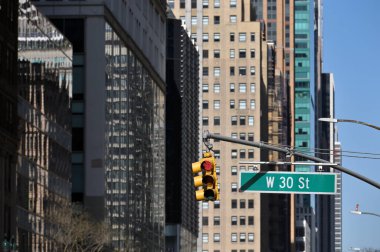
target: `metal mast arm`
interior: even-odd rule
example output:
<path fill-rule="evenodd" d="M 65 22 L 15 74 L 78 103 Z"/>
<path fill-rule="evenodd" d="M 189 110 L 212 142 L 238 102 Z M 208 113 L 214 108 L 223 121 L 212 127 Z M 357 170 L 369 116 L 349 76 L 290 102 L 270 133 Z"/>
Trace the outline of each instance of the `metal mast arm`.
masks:
<path fill-rule="evenodd" d="M 244 140 L 218 135 L 207 132 L 205 132 L 203 136 L 203 140 L 206 141 L 209 139 L 215 139 L 223 141 L 245 145 L 260 148 L 266 149 L 283 153 L 289 153 L 290 149 L 286 148 L 277 147 L 272 145 L 266 144 L 259 142 L 252 142 Z M 362 175 L 343 167 L 339 165 L 331 165 L 331 167 L 354 177 L 379 189 L 380 189 L 380 184 Z M 324 163 L 329 163 L 331 162 L 315 157 L 311 156 L 292 150 L 291 149 L 291 154 L 295 156 L 307 159 L 312 161 Z"/>

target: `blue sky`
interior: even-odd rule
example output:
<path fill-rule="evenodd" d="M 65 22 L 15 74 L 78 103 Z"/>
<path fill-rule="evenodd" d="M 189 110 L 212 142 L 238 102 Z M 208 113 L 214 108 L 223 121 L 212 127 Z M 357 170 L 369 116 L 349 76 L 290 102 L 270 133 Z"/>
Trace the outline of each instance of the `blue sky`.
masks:
<path fill-rule="evenodd" d="M 344 0 L 324 0 L 324 14 L 323 71 L 333 73 L 335 81 L 336 101 L 336 118 L 359 120 L 380 126 L 380 4 L 379 0 L 350 1 Z M 361 210 L 380 214 L 380 190 L 357 179 L 344 174 L 343 179 L 343 251 L 349 251 L 349 247 L 374 248 L 380 249 L 380 217 L 365 215 L 354 215 L 349 212 L 355 208 L 356 203 L 360 204 Z M 361 125 L 349 123 L 338 123 L 339 138 L 343 150 L 376 153 L 380 153 L 380 131 Z M 343 157 L 343 166 L 370 178 L 380 183 L 380 159 L 376 160 Z"/>

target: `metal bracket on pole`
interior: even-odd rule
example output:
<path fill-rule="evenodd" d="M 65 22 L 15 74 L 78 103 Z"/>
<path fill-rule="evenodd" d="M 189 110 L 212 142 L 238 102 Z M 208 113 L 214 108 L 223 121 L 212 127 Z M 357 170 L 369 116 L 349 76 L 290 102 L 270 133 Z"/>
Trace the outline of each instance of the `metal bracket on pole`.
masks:
<path fill-rule="evenodd" d="M 208 131 L 204 131 L 203 136 L 203 142 L 208 150 L 208 151 L 212 151 L 213 147 L 213 146 L 210 142 L 210 138 L 208 137 L 209 133 Z"/>

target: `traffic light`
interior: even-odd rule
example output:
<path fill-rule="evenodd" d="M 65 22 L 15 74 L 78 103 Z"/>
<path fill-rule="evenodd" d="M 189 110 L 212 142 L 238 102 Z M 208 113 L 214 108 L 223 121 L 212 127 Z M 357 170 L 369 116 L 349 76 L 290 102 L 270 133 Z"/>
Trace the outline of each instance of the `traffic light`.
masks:
<path fill-rule="evenodd" d="M 192 170 L 194 174 L 202 173 L 202 174 L 194 177 L 194 185 L 196 188 L 201 187 L 203 188 L 196 191 L 196 201 L 214 201 L 219 199 L 219 195 L 217 179 L 216 170 L 216 165 L 215 158 L 213 157 L 211 152 L 205 152 L 202 159 L 198 162 L 192 163 Z"/>

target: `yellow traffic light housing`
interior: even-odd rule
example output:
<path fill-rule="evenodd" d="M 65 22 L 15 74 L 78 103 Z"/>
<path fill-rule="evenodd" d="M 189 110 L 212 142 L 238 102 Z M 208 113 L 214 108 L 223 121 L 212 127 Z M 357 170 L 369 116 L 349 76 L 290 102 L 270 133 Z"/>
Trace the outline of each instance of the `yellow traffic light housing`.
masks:
<path fill-rule="evenodd" d="M 214 201 L 219 199 L 219 195 L 217 179 L 216 170 L 216 163 L 214 158 L 211 152 L 205 152 L 202 159 L 198 162 L 192 163 L 192 170 L 194 174 L 203 173 L 194 177 L 194 185 L 196 188 L 201 187 L 203 188 L 196 191 L 196 201 Z"/>

